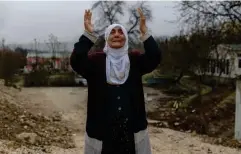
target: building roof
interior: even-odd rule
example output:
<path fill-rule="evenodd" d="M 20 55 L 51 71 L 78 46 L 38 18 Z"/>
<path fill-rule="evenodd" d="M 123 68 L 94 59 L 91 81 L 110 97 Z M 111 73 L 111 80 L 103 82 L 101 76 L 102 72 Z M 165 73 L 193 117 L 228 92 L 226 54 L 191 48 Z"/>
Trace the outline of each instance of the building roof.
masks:
<path fill-rule="evenodd" d="M 39 51 L 41 52 L 37 52 L 37 57 L 47 58 L 51 58 L 53 55 L 53 53 L 51 52 Z M 56 52 L 55 55 L 56 59 L 57 58 L 69 57 L 71 53 L 72 52 Z M 30 57 L 36 57 L 36 52 L 28 52 L 27 57 L 27 58 Z"/>
<path fill-rule="evenodd" d="M 237 52 L 241 52 L 241 44 L 224 44 L 225 48 L 228 48 L 226 49 L 231 50 Z"/>

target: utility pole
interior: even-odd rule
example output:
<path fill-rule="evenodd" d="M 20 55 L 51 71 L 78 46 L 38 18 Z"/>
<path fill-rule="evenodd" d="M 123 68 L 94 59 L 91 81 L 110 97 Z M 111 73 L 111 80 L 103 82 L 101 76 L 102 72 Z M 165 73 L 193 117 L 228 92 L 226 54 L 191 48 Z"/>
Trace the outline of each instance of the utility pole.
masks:
<path fill-rule="evenodd" d="M 5 47 L 5 40 L 6 39 L 2 38 L 2 49 L 6 48 Z"/>
<path fill-rule="evenodd" d="M 235 115 L 235 139 L 241 141 L 241 80 L 239 79 L 237 79 L 236 84 L 236 100 Z"/>
<path fill-rule="evenodd" d="M 35 37 L 34 41 L 34 45 L 35 57 L 35 63 L 36 67 L 35 65 L 36 69 L 38 65 L 38 59 L 37 46 L 37 41 Z"/>

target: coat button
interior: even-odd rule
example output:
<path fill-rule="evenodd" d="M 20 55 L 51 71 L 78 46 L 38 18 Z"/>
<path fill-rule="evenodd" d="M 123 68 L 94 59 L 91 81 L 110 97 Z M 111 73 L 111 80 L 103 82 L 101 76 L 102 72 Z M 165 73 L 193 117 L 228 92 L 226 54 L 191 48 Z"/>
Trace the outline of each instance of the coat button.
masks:
<path fill-rule="evenodd" d="M 119 101 L 120 97 L 120 96 L 118 96 L 117 98 Z"/>
<path fill-rule="evenodd" d="M 118 109 L 120 112 L 121 108 L 121 107 L 119 107 Z"/>

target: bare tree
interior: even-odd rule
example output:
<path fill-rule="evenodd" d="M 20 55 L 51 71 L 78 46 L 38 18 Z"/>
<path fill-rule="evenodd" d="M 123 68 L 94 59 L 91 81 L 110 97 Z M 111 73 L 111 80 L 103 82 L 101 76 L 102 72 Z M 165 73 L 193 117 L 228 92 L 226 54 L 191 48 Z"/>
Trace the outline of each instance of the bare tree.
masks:
<path fill-rule="evenodd" d="M 32 48 L 32 52 L 36 53 L 35 54 L 34 58 L 35 56 L 35 63 L 33 63 L 31 64 L 34 71 L 38 69 L 39 67 L 39 52 L 40 52 L 37 46 L 38 42 L 36 38 L 32 40 L 34 41 L 31 43 Z"/>
<path fill-rule="evenodd" d="M 5 39 L 3 37 L 1 43 L 2 49 L 6 48 L 5 47 Z"/>
<path fill-rule="evenodd" d="M 53 69 L 56 63 L 56 57 L 57 59 L 56 54 L 58 52 L 60 48 L 60 44 L 61 44 L 58 40 L 57 36 L 53 35 L 55 34 L 50 34 L 49 37 L 48 42 L 46 42 L 47 45 L 49 49 L 52 54 L 52 59 L 51 57 L 52 63 L 52 69 Z"/>
<path fill-rule="evenodd" d="M 52 53 L 52 58 L 55 59 L 56 57 L 56 53 L 59 49 L 60 42 L 58 40 L 57 36 L 53 35 L 55 34 L 50 34 L 49 37 L 48 42 L 46 42 L 47 45 L 49 49 Z"/>
<path fill-rule="evenodd" d="M 197 23 L 200 27 L 211 27 L 215 25 L 219 25 L 223 23 L 228 22 L 232 23 L 233 27 L 237 27 L 237 23 L 241 23 L 241 2 L 239 1 L 181 1 L 180 4 L 178 8 L 181 13 L 180 16 L 180 20 L 184 23 L 188 24 L 190 26 L 196 26 Z"/>
<path fill-rule="evenodd" d="M 68 70 L 69 62 L 69 58 L 70 54 L 69 53 L 71 52 L 68 52 L 67 47 L 67 43 L 62 42 L 61 45 L 61 50 L 62 48 L 61 53 L 61 59 L 62 57 L 61 64 L 61 68 L 64 70 Z"/>
<path fill-rule="evenodd" d="M 35 60 L 36 68 L 38 65 L 38 59 L 39 55 L 38 54 L 37 43 L 37 39 L 35 37 L 34 42 L 34 46 L 35 56 Z"/>
<path fill-rule="evenodd" d="M 146 18 L 146 21 L 149 22 L 152 20 L 152 12 L 150 6 L 149 6 L 147 1 L 143 1 L 140 2 L 136 1 L 138 2 L 129 8 L 128 7 L 128 11 L 130 15 L 127 25 L 129 27 L 128 32 L 128 34 L 130 39 L 130 43 L 133 44 L 138 43 L 135 41 L 139 34 L 140 34 L 138 24 L 139 26 L 139 15 L 136 10 L 136 8 L 141 8 Z"/>
<path fill-rule="evenodd" d="M 152 13 L 150 7 L 147 2 L 138 2 L 128 7 L 127 8 L 126 3 L 123 1 L 98 1 L 93 4 L 92 9 L 93 10 L 98 12 L 98 19 L 94 22 L 96 22 L 95 33 L 101 35 L 100 40 L 97 42 L 100 43 L 102 47 L 103 45 L 103 35 L 106 27 L 111 24 L 116 23 L 121 23 L 120 21 L 120 17 L 125 15 L 124 10 L 126 7 L 127 11 L 130 15 L 128 22 L 126 24 L 122 23 L 122 24 L 127 26 L 127 31 L 129 36 L 129 40 L 132 46 L 133 45 L 139 42 L 135 41 L 137 36 L 138 38 L 139 30 L 138 26 L 139 22 L 139 16 L 136 10 L 138 7 L 142 9 L 147 21 L 151 21 L 152 17 Z"/>
<path fill-rule="evenodd" d="M 94 10 L 96 10 L 98 13 L 98 20 L 94 21 L 97 22 L 94 24 L 98 27 L 95 27 L 95 32 L 101 35 L 102 35 L 106 27 L 111 24 L 119 22 L 119 16 L 124 16 L 124 7 L 126 3 L 123 1 L 98 1 L 93 4 L 91 9 Z"/>

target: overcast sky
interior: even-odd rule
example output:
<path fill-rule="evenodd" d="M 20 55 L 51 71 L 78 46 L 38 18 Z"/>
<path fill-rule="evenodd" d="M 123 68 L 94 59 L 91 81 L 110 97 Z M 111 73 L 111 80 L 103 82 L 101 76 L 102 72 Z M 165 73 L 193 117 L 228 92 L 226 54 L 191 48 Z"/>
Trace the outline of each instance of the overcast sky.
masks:
<path fill-rule="evenodd" d="M 7 43 L 25 43 L 32 42 L 34 38 L 41 42 L 48 39 L 48 35 L 52 33 L 58 37 L 60 41 L 73 41 L 82 34 L 83 30 L 83 16 L 84 10 L 90 8 L 93 2 L 87 1 L 71 1 L 73 2 L 65 1 L 54 1 L 50 2 L 44 1 L 40 2 L 34 1 L 27 1 L 23 2 L 15 1 L 8 1 L 2 2 L 1 0 L 0 5 L 0 38 L 5 38 Z M 176 2 L 154 1 L 149 3 L 153 11 L 153 22 L 147 25 L 155 36 L 164 35 L 173 35 L 179 31 L 178 24 L 167 22 L 169 21 L 176 20 L 176 16 L 175 9 L 173 8 Z M 97 17 L 97 14 L 93 14 L 93 16 Z M 128 13 L 125 18 L 127 19 Z"/>

